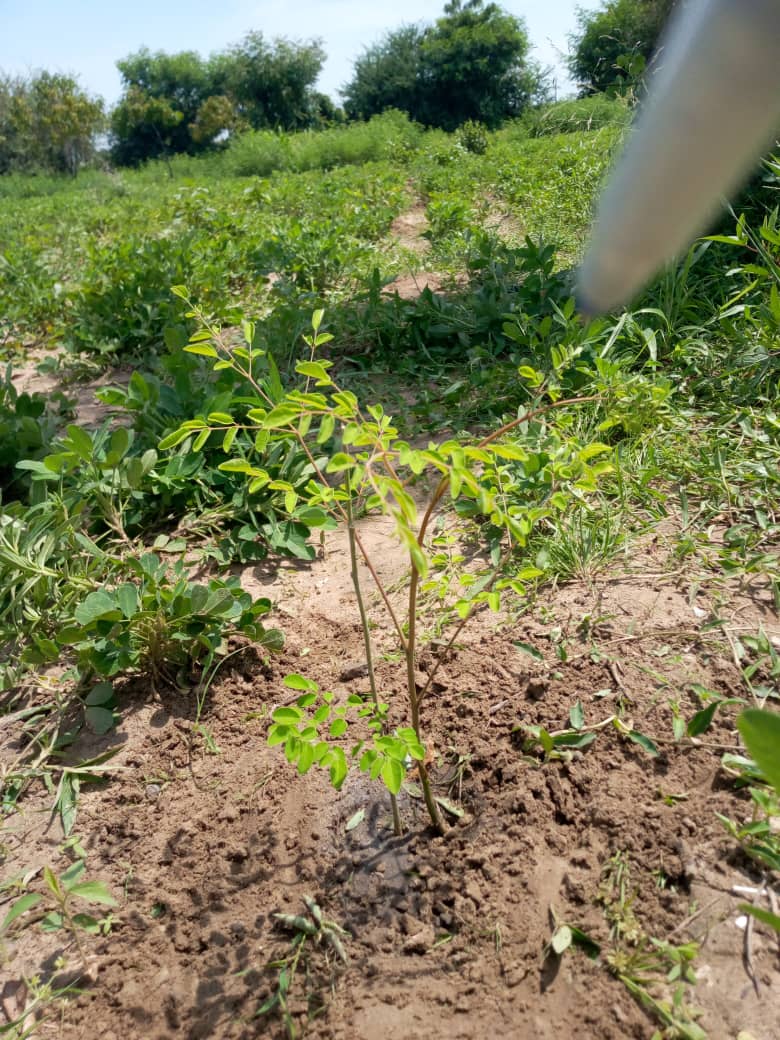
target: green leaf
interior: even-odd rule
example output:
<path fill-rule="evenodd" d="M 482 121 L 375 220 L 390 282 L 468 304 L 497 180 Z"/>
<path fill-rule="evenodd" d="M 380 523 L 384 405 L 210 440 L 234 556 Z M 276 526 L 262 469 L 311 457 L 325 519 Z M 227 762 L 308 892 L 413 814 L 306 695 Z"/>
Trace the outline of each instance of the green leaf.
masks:
<path fill-rule="evenodd" d="M 333 720 L 329 729 L 329 733 L 332 738 L 337 738 L 343 735 L 348 730 L 348 724 L 346 720 L 342 718 Z"/>
<path fill-rule="evenodd" d="M 284 685 L 293 690 L 308 691 L 317 691 L 318 687 L 317 683 L 296 673 L 291 673 L 284 677 L 283 681 Z"/>
<path fill-rule="evenodd" d="M 124 617 L 129 619 L 137 612 L 138 606 L 138 592 L 134 585 L 127 583 L 118 587 L 115 592 L 116 600 Z"/>
<path fill-rule="evenodd" d="M 356 464 L 351 456 L 343 452 L 337 452 L 329 460 L 326 467 L 326 472 L 330 473 L 334 473 L 355 468 Z"/>
<path fill-rule="evenodd" d="M 335 417 L 329 413 L 322 418 L 316 440 L 317 445 L 325 443 L 332 436 L 335 426 Z"/>
<path fill-rule="evenodd" d="M 652 756 L 657 757 L 659 754 L 658 748 L 650 738 L 635 730 L 632 730 L 626 734 L 629 740 L 635 743 Z"/>
<path fill-rule="evenodd" d="M 109 732 L 115 725 L 115 717 L 113 711 L 104 707 L 98 706 L 88 706 L 85 710 L 85 719 L 92 732 L 98 735 L 103 735 Z"/>
<path fill-rule="evenodd" d="M 597 960 L 601 951 L 600 945 L 587 934 L 575 926 L 570 926 L 570 930 L 572 934 L 573 944 L 579 948 L 592 960 Z"/>
<path fill-rule="evenodd" d="M 293 725 L 299 722 L 303 717 L 303 712 L 299 708 L 291 706 L 277 708 L 273 713 L 272 718 L 274 722 L 284 725 Z"/>
<path fill-rule="evenodd" d="M 267 745 L 270 747 L 285 743 L 290 733 L 289 725 L 279 724 L 270 727 L 267 739 Z"/>
<path fill-rule="evenodd" d="M 328 375 L 325 367 L 321 362 L 307 361 L 301 361 L 296 364 L 296 372 L 309 378 L 313 378 L 318 381 L 317 385 L 324 386 L 332 384 L 332 381 Z"/>
<path fill-rule="evenodd" d="M 310 768 L 314 761 L 314 746 L 309 743 L 304 743 L 300 750 L 297 763 L 297 770 L 300 775 L 304 775 Z"/>
<path fill-rule="evenodd" d="M 546 755 L 548 755 L 555 749 L 555 743 L 552 737 L 544 727 L 540 727 L 539 732 L 538 739 Z"/>
<path fill-rule="evenodd" d="M 570 709 L 569 717 L 571 726 L 576 730 L 581 730 L 584 724 L 584 713 L 581 701 L 578 700 L 576 704 Z"/>
<path fill-rule="evenodd" d="M 90 934 L 99 934 L 100 930 L 100 924 L 98 920 L 89 914 L 79 913 L 72 916 L 71 920 L 76 927 Z"/>
<path fill-rule="evenodd" d="M 716 701 L 694 714 L 688 723 L 687 728 L 687 735 L 690 737 L 695 737 L 709 729 L 719 705 L 720 704 Z"/>
<path fill-rule="evenodd" d="M 776 932 L 780 933 L 780 916 L 773 913 L 762 908 L 747 904 L 740 904 L 739 909 L 744 912 L 749 914 L 773 928 Z"/>
<path fill-rule="evenodd" d="M 100 903 L 104 906 L 111 907 L 119 906 L 119 905 L 108 890 L 105 884 L 101 881 L 83 881 L 69 889 L 70 895 L 78 895 L 79 900 L 86 900 L 87 903 Z"/>
<path fill-rule="evenodd" d="M 79 624 L 87 626 L 96 620 L 102 618 L 119 619 L 121 615 L 115 596 L 103 590 L 99 590 L 88 594 L 82 602 L 75 608 L 74 617 Z"/>
<path fill-rule="evenodd" d="M 64 897 L 64 893 L 59 881 L 52 871 L 50 867 L 44 865 L 43 872 L 44 881 L 49 889 L 56 898 L 60 900 Z"/>
<path fill-rule="evenodd" d="M 737 724 L 741 735 L 752 757 L 763 772 L 770 784 L 780 793 L 780 715 L 766 710 L 748 709 L 740 715 Z"/>
<path fill-rule="evenodd" d="M 37 893 L 27 893 L 15 901 L 0 926 L 0 933 L 4 933 L 12 923 L 26 912 L 42 901 L 43 897 Z"/>
<path fill-rule="evenodd" d="M 513 641 L 513 645 L 522 652 L 527 654 L 538 661 L 543 661 L 544 658 L 542 653 L 530 644 L 520 641 Z"/>
<path fill-rule="evenodd" d="M 177 446 L 189 438 L 191 431 L 187 429 L 180 428 L 161 439 L 158 445 L 160 450 L 167 450 Z"/>
<path fill-rule="evenodd" d="M 114 690 L 112 682 L 101 682 L 96 684 L 84 699 L 85 705 L 103 705 L 112 700 L 114 696 Z"/>
<path fill-rule="evenodd" d="M 577 749 L 583 749 L 588 746 L 596 740 L 597 734 L 593 732 L 584 732 L 571 731 L 558 734 L 552 739 L 556 747 L 571 747 Z"/>
<path fill-rule="evenodd" d="M 93 448 L 93 443 L 92 438 L 88 432 L 75 425 L 68 425 L 67 430 L 68 438 L 72 445 L 74 450 L 79 454 L 84 461 L 90 461 L 92 456 Z"/>
<path fill-rule="evenodd" d="M 211 429 L 203 429 L 196 437 L 193 443 L 192 448 L 193 452 L 199 452 L 204 446 L 208 440 L 211 433 Z"/>
<path fill-rule="evenodd" d="M 59 879 L 61 884 L 66 890 L 70 890 L 74 884 L 76 884 L 83 875 L 86 869 L 86 865 L 83 859 L 79 859 L 63 872 Z"/>
<path fill-rule="evenodd" d="M 273 408 L 265 417 L 262 421 L 264 429 L 273 429 L 287 426 L 301 414 L 301 409 L 298 405 L 286 404 L 280 404 Z"/>
<path fill-rule="evenodd" d="M 41 929 L 45 932 L 52 932 L 60 930 L 63 926 L 63 918 L 60 912 L 50 912 L 43 918 L 40 924 Z"/>
<path fill-rule="evenodd" d="M 387 757 L 382 765 L 381 772 L 381 778 L 390 792 L 395 796 L 399 793 L 405 775 L 405 771 L 402 763 L 396 759 Z"/>
<path fill-rule="evenodd" d="M 196 355 L 212 358 L 218 358 L 218 352 L 213 346 L 207 343 L 189 343 L 184 347 L 184 351 Z"/>

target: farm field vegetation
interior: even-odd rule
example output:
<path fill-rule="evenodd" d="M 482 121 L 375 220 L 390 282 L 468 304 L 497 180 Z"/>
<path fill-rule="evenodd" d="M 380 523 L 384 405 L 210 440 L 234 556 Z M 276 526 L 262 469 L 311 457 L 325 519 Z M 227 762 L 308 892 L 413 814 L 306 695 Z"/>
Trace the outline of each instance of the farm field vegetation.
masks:
<path fill-rule="evenodd" d="M 285 1037 L 456 1036 L 770 1037 L 778 1000 L 778 782 L 759 708 L 776 710 L 780 687 L 780 411 L 780 228 L 775 200 L 780 164 L 770 156 L 712 235 L 667 269 L 628 311 L 587 322 L 577 315 L 571 289 L 596 194 L 631 119 L 624 99 L 600 95 L 533 108 L 495 130 L 471 119 L 452 132 L 420 125 L 394 109 L 361 122 L 297 131 L 245 130 L 216 152 L 164 155 L 137 168 L 0 179 L 0 465 L 3 493 L 0 509 L 0 951 L 3 1036 Z"/>

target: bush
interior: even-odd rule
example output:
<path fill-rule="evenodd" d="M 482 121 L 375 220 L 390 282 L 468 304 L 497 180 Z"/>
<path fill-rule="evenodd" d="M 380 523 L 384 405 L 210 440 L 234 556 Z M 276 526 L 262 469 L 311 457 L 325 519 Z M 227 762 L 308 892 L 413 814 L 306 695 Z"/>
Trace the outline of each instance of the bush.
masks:
<path fill-rule="evenodd" d="M 459 129 L 457 133 L 457 139 L 464 149 L 474 154 L 481 155 L 485 153 L 487 149 L 488 143 L 487 128 L 482 123 L 472 120 L 467 120 Z"/>
<path fill-rule="evenodd" d="M 335 127 L 320 131 L 307 131 L 291 134 L 282 134 L 269 131 L 250 132 L 233 141 L 224 155 L 224 171 L 237 176 L 268 176 L 275 170 L 293 171 L 298 172 L 313 169 L 328 169 L 339 165 L 361 164 L 371 161 L 385 160 L 416 151 L 423 133 L 422 128 L 410 121 L 405 114 L 395 111 L 388 111 L 366 123 L 353 123 L 343 127 Z"/>
<path fill-rule="evenodd" d="M 57 427 L 58 420 L 47 396 L 39 393 L 19 393 L 12 381 L 12 366 L 8 365 L 0 382 L 0 485 L 5 500 L 22 497 L 29 484 L 29 478 L 16 468 L 19 461 L 27 459 L 40 459 L 48 450 Z M 67 403 L 62 394 L 56 394 L 54 400 L 61 412 L 67 411 Z"/>
<path fill-rule="evenodd" d="M 526 125 L 530 137 L 539 137 L 562 133 L 575 133 L 599 129 L 606 126 L 626 126 L 630 122 L 631 114 L 627 105 L 619 99 L 602 94 L 597 94 L 586 98 L 565 100 L 530 110 L 524 115 L 522 122 Z"/>

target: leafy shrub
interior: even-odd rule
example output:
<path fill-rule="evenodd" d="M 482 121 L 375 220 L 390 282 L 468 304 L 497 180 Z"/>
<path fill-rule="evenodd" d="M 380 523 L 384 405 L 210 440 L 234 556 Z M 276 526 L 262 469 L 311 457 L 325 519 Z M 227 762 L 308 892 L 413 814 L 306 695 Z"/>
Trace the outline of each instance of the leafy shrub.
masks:
<path fill-rule="evenodd" d="M 125 560 L 126 573 L 136 581 L 90 592 L 74 609 L 72 623 L 61 629 L 56 638 L 59 646 L 71 646 L 76 654 L 80 673 L 84 678 L 94 673 L 109 677 L 137 670 L 149 675 L 153 682 L 174 682 L 174 670 L 193 666 L 205 660 L 209 662 L 220 649 L 229 631 L 240 631 L 259 644 L 279 648 L 283 639 L 277 629 L 265 630 L 259 619 L 271 609 L 268 599 L 252 601 L 252 597 L 241 589 L 238 579 L 213 579 L 204 585 L 188 581 L 182 561 L 171 570 L 155 553 Z"/>
<path fill-rule="evenodd" d="M 423 134 L 422 128 L 411 122 L 404 113 L 389 110 L 365 123 L 355 123 L 342 127 L 334 127 L 324 130 L 285 134 L 263 131 L 246 133 L 232 142 L 224 155 L 223 168 L 234 175 L 267 177 L 274 171 L 301 171 L 399 158 L 413 153 L 418 147 Z"/>
<path fill-rule="evenodd" d="M 459 128 L 456 135 L 457 139 L 464 149 L 474 154 L 481 155 L 486 152 L 488 145 L 488 138 L 487 129 L 482 123 L 472 120 L 468 120 Z"/>
<path fill-rule="evenodd" d="M 563 133 L 580 133 L 608 126 L 627 126 L 631 119 L 631 111 L 621 99 L 602 94 L 596 94 L 589 97 L 578 99 L 568 99 L 529 110 L 524 114 L 522 121 L 531 137 L 540 137 Z"/>
<path fill-rule="evenodd" d="M 0 383 L 0 485 L 5 499 L 23 496 L 29 481 L 16 467 L 19 462 L 25 459 L 40 459 L 48 449 L 58 425 L 58 416 L 50 407 L 51 399 L 39 393 L 19 393 L 12 381 L 12 366 L 8 365 Z M 60 415 L 69 408 L 67 402 L 62 394 L 55 394 L 53 402 L 59 406 Z"/>

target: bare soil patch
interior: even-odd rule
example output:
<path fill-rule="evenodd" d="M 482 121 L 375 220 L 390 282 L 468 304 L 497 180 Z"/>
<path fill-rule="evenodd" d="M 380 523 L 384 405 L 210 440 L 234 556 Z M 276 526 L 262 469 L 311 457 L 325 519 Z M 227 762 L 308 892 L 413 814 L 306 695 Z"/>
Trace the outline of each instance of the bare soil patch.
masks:
<path fill-rule="evenodd" d="M 429 225 L 425 211 L 425 204 L 419 200 L 412 208 L 400 214 L 393 220 L 390 230 L 398 245 L 405 249 L 418 254 L 423 254 L 429 250 L 430 242 L 423 236 Z"/>
<path fill-rule="evenodd" d="M 73 403 L 74 423 L 93 429 L 99 427 L 106 419 L 116 415 L 111 409 L 96 398 L 96 391 L 107 386 L 127 386 L 132 373 L 130 369 L 117 369 L 108 371 L 95 378 L 80 382 L 66 382 L 55 374 L 39 372 L 37 367 L 43 358 L 36 356 L 30 356 L 20 363 L 14 362 L 11 380 L 19 393 L 38 393 L 48 397 L 60 393 Z"/>
<path fill-rule="evenodd" d="M 346 541 L 334 533 L 321 559 L 272 579 L 254 570 L 244 580 L 275 595 L 288 641 L 283 654 L 266 658 L 251 646 L 224 664 L 202 716 L 220 752 L 211 755 L 192 732 L 195 696 L 171 692 L 155 703 L 141 682 L 124 690 L 125 715 L 117 732 L 78 744 L 77 757 L 119 745 L 109 784 L 84 788 L 76 829 L 87 851 L 90 876 L 107 880 L 123 903 L 113 932 L 91 944 L 93 981 L 38 1035 L 109 1040 L 217 1037 L 234 1040 L 286 1035 L 277 1013 L 253 1017 L 275 987 L 280 969 L 268 965 L 290 955 L 290 936 L 277 926 L 273 913 L 302 913 L 305 895 L 316 899 L 324 914 L 349 932 L 346 967 L 317 947 L 301 959 L 289 1005 L 299 1027 L 308 1037 L 369 1040 L 381 1035 L 433 1038 L 578 1036 L 592 1040 L 649 1039 L 658 1026 L 603 964 L 612 944 L 599 892 L 609 858 L 625 852 L 631 865 L 631 904 L 644 932 L 660 940 L 700 942 L 698 985 L 690 998 L 710 1038 L 735 1040 L 742 1029 L 758 1040 L 775 1037 L 780 986 L 777 940 L 760 926 L 753 933 L 751 955 L 758 991 L 745 972 L 734 885 L 756 886 L 757 876 L 716 819 L 715 812 L 743 819 L 750 802 L 719 769 L 720 748 L 737 747 L 733 716 L 723 712 L 699 747 L 671 743 L 670 694 L 690 713 L 698 708 L 690 683 L 741 697 L 740 676 L 723 637 L 700 629 L 711 605 L 704 592 L 693 598 L 680 578 L 633 571 L 543 594 L 534 611 L 515 620 L 482 615 L 441 668 L 425 709 L 426 731 L 434 739 L 436 792 L 464 810 L 443 838 L 432 835 L 414 789 L 400 798 L 407 834 L 393 837 L 386 793 L 356 773 L 336 795 L 321 775 L 298 777 L 279 750 L 265 747 L 269 715 L 290 696 L 281 679 L 295 670 L 342 697 L 365 688 L 361 634 L 351 612 Z M 655 759 L 607 725 L 590 747 L 560 762 L 524 755 L 515 729 L 520 722 L 563 729 L 577 700 L 591 725 L 621 709 L 634 728 L 657 739 L 660 753 Z M 4 832 L 5 877 L 57 859 L 58 832 L 40 803 L 28 799 Z M 26 929 L 3 970 L 11 981 L 33 972 L 55 973 L 64 940 Z M 591 962 L 580 951 L 545 957 L 554 911 L 558 919 L 580 927 L 602 945 L 601 962 Z M 404 574 L 391 534 L 380 523 L 363 525 L 388 582 Z M 392 705 L 403 688 L 403 665 L 388 653 L 378 663 L 379 681 Z M 780 635 L 776 620 L 745 600 L 738 618 Z M 430 652 L 418 662 L 423 673 L 433 666 Z M 390 648 L 380 628 L 379 648 Z"/>

